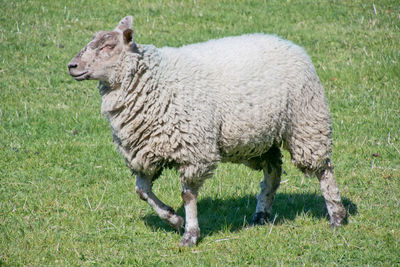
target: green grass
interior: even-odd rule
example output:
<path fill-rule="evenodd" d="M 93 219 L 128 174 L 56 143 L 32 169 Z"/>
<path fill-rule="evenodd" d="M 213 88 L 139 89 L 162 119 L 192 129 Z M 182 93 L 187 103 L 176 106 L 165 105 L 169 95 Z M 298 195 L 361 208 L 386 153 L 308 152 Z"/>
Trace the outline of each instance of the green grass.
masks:
<path fill-rule="evenodd" d="M 328 265 L 357 266 L 364 265 L 400 265 L 400 87 L 400 2 L 393 0 L 371 1 L 354 0 L 289 1 L 162 1 L 158 0 L 118 1 L 0 1 L 0 265 L 104 265 L 123 264 L 141 266 L 204 266 Z M 214 178 L 207 181 L 199 197 L 199 216 L 202 232 L 200 244 L 193 248 L 179 248 L 180 234 L 173 231 L 134 193 L 134 179 L 113 146 L 107 121 L 100 115 L 100 98 L 94 81 L 77 83 L 67 73 L 66 64 L 91 38 L 96 31 L 114 28 L 122 16 L 133 14 L 136 42 L 152 43 L 158 46 L 176 46 L 225 36 L 256 32 L 274 33 L 303 46 L 312 58 L 329 100 L 333 119 L 334 141 L 333 158 L 337 180 L 349 215 L 347 226 L 335 230 L 329 229 L 327 215 L 317 180 L 305 178 L 291 165 L 287 152 L 284 159 L 285 174 L 273 208 L 274 225 L 249 228 L 244 227 L 255 207 L 255 197 L 262 174 L 239 165 L 221 164 Z M 183 214 L 178 173 L 166 170 L 154 189 L 159 196 Z"/>

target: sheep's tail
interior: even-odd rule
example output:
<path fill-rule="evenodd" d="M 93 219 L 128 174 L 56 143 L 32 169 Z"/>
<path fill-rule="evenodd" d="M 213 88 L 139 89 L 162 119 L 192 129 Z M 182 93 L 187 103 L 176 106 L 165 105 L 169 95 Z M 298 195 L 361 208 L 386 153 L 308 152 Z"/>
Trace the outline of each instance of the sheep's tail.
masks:
<path fill-rule="evenodd" d="M 314 70 L 311 71 L 314 73 L 309 74 L 307 79 L 299 90 L 289 100 L 290 117 L 291 117 L 286 137 L 284 139 L 285 146 L 291 154 L 293 164 L 307 174 L 316 172 L 325 169 L 330 164 L 330 160 L 332 145 L 332 138 L 331 121 L 328 103 L 322 86 Z"/>

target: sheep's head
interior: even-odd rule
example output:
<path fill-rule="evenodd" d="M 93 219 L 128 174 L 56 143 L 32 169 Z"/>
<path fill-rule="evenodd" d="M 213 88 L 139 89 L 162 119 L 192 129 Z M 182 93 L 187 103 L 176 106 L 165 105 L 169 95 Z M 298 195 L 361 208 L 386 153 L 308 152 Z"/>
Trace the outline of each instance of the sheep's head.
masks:
<path fill-rule="evenodd" d="M 108 82 L 112 71 L 115 67 L 122 51 L 132 51 L 134 44 L 134 37 L 132 27 L 132 16 L 127 16 L 121 20 L 116 28 L 112 31 L 104 31 L 98 32 L 88 44 L 72 59 L 68 65 L 69 74 L 78 81 L 86 80 L 88 79 Z"/>

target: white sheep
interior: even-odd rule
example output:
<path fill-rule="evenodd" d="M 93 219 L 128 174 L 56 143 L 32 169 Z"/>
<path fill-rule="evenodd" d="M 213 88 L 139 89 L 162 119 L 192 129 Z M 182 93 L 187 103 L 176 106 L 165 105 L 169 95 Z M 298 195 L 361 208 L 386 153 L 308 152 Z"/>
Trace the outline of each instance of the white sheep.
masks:
<path fill-rule="evenodd" d="M 68 65 L 70 75 L 78 81 L 88 79 L 99 80 L 99 90 L 102 97 L 102 113 L 106 115 L 111 125 L 113 139 L 119 151 L 124 157 L 128 166 L 136 175 L 136 193 L 151 205 L 160 217 L 176 229 L 183 227 L 184 220 L 153 194 L 152 185 L 166 166 L 179 170 L 186 217 L 185 231 L 180 245 L 193 245 L 197 243 L 200 233 L 197 216 L 197 192 L 205 180 L 211 176 L 218 162 L 244 163 L 251 168 L 264 171 L 264 179 L 261 183 L 261 191 L 257 198 L 256 210 L 252 220 L 252 224 L 265 224 L 270 216 L 272 203 L 281 178 L 281 145 L 289 151 L 294 165 L 307 174 L 314 173 L 318 177 L 332 226 L 341 225 L 346 213 L 341 201 L 339 191 L 334 178 L 330 161 L 331 147 L 331 122 L 328 104 L 318 77 L 310 59 L 301 47 L 272 35 L 254 34 L 226 38 L 175 48 L 168 47 L 158 48 L 151 45 L 140 45 L 135 43 L 132 28 L 132 17 L 124 17 L 113 31 L 97 33 L 93 39 Z"/>

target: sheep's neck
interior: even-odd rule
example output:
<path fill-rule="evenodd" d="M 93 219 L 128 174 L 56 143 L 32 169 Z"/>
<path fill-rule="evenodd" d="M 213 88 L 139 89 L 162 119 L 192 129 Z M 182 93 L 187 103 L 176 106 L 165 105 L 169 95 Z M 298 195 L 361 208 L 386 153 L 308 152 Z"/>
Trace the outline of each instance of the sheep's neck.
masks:
<path fill-rule="evenodd" d="M 108 119 L 112 129 L 114 141 L 120 151 L 127 160 L 128 165 L 134 169 L 141 169 L 141 165 L 152 165 L 156 166 L 158 159 L 150 157 L 137 156 L 139 151 L 145 151 L 152 134 L 155 134 L 161 130 L 164 118 L 169 105 L 168 97 L 163 96 L 158 87 L 157 81 L 159 57 L 158 54 L 146 54 L 145 50 L 144 53 L 130 53 L 120 58 L 119 71 L 119 75 L 114 74 L 114 78 L 109 84 L 101 83 L 99 87 L 99 91 L 102 96 L 102 112 Z M 143 162 L 148 160 L 153 162 Z"/>

